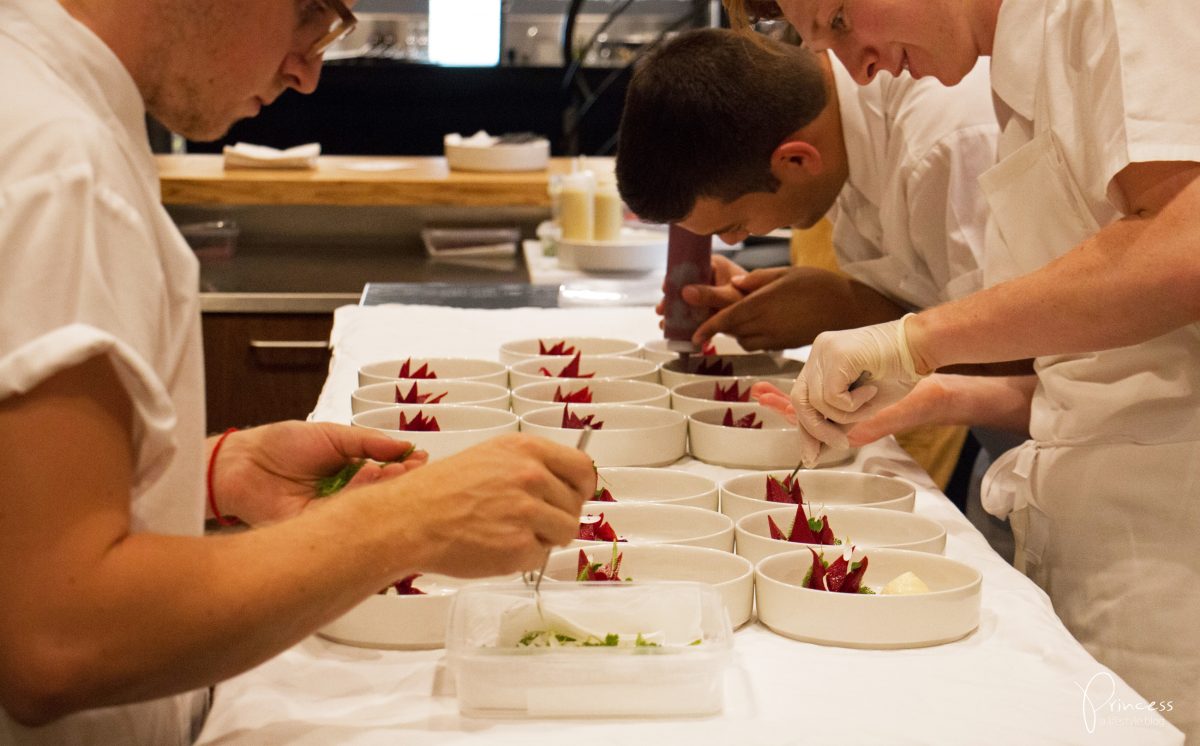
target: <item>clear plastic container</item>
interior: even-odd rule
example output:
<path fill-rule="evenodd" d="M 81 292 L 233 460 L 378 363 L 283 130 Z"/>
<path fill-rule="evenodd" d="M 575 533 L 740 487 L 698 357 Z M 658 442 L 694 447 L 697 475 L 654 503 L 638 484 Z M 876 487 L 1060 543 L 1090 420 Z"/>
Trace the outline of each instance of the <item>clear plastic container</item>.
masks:
<path fill-rule="evenodd" d="M 518 582 L 464 586 L 453 600 L 447 632 L 447 657 L 462 715 L 481 717 L 671 717 L 712 715 L 723 708 L 724 673 L 730 659 L 732 644 L 731 626 L 719 593 L 709 584 L 689 582 L 545 583 L 541 587 L 540 610 L 532 588 Z"/>
<path fill-rule="evenodd" d="M 238 224 L 231 220 L 216 220 L 204 222 L 181 224 L 178 229 L 194 252 L 201 261 L 223 260 L 231 258 L 235 252 L 240 231 Z"/>

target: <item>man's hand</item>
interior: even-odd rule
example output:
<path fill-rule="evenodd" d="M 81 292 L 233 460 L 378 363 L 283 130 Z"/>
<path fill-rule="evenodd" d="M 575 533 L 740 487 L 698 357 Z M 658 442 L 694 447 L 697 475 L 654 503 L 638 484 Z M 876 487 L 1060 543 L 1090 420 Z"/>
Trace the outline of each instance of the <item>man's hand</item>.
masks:
<path fill-rule="evenodd" d="M 335 475 L 348 464 L 368 459 L 345 487 L 352 488 L 404 473 L 424 464 L 429 456 L 423 451 L 408 452 L 413 444 L 364 429 L 329 423 L 286 421 L 236 432 L 227 437 L 216 458 L 213 485 L 215 501 L 224 514 L 233 515 L 252 526 L 279 521 L 300 513 L 318 495 L 318 486 L 322 479 Z"/>
<path fill-rule="evenodd" d="M 396 496 L 397 519 L 407 532 L 401 550 L 413 557 L 418 569 L 467 578 L 502 575 L 538 567 L 549 549 L 567 544 L 577 536 L 580 511 L 584 502 L 594 494 L 597 476 L 591 458 L 581 451 L 529 435 L 511 434 L 493 439 L 371 489 L 373 493 Z"/>
<path fill-rule="evenodd" d="M 713 273 L 713 285 L 688 285 L 681 292 L 683 300 L 690 305 L 700 307 L 723 308 L 740 300 L 744 294 L 734 283 L 746 276 L 746 270 L 722 255 L 713 255 L 711 262 Z M 658 302 L 655 308 L 656 313 L 661 316 L 665 313 L 665 300 Z"/>

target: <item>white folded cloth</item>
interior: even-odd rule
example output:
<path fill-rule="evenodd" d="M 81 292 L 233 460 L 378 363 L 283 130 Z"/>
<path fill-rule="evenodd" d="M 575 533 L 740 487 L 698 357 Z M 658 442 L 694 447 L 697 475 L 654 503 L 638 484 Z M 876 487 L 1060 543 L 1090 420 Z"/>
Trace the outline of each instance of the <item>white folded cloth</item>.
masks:
<path fill-rule="evenodd" d="M 266 146 L 239 142 L 232 146 L 226 145 L 223 150 L 224 159 L 223 164 L 225 168 L 278 168 L 311 169 L 316 168 L 320 150 L 320 143 L 309 143 L 282 150 Z"/>

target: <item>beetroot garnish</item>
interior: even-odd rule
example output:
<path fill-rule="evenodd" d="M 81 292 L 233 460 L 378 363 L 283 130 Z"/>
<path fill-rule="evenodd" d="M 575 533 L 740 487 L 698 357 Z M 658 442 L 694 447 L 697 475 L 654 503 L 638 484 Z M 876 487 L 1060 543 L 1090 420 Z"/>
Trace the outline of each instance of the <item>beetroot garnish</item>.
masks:
<path fill-rule="evenodd" d="M 577 538 L 581 540 L 598 541 L 610 541 L 621 542 L 626 541 L 618 537 L 614 529 L 604 519 L 604 514 L 600 512 L 599 516 L 587 514 L 580 519 L 579 529 Z"/>
<path fill-rule="evenodd" d="M 586 386 L 581 389 L 563 394 L 560 386 L 556 388 L 553 398 L 553 402 L 588 403 L 592 403 L 592 394 L 590 387 Z"/>
<path fill-rule="evenodd" d="M 733 363 L 719 358 L 711 361 L 705 360 L 698 361 L 694 373 L 698 375 L 725 376 L 731 376 L 733 373 Z"/>
<path fill-rule="evenodd" d="M 611 492 L 606 488 L 598 487 L 595 491 L 591 501 L 612 502 L 617 502 Z"/>
<path fill-rule="evenodd" d="M 703 344 L 701 348 L 700 354 L 703 355 L 709 356 L 718 354 L 715 345 L 711 341 Z"/>
<path fill-rule="evenodd" d="M 428 368 L 428 363 L 425 363 L 415 370 L 410 371 L 411 362 L 411 358 L 405 360 L 401 367 L 397 377 L 403 379 L 433 379 L 437 378 L 436 373 Z"/>
<path fill-rule="evenodd" d="M 772 502 L 795 504 L 801 503 L 803 499 L 803 493 L 798 481 L 790 475 L 781 480 L 771 476 L 767 476 L 766 493 L 766 500 Z"/>
<path fill-rule="evenodd" d="M 739 391 L 739 382 L 735 381 L 727 388 L 722 387 L 719 382 L 714 383 L 714 401 L 743 402 L 748 402 L 750 397 L 750 391 L 749 387 L 744 391 Z"/>
<path fill-rule="evenodd" d="M 584 550 L 580 549 L 577 564 L 577 581 L 590 581 L 611 582 L 620 581 L 619 570 L 623 555 L 617 551 L 617 546 L 614 542 L 612 559 L 606 564 L 590 562 Z"/>
<path fill-rule="evenodd" d="M 815 551 L 810 548 L 813 557 L 812 566 L 807 572 L 802 585 L 807 589 L 845 593 L 874 593 L 862 587 L 862 579 L 868 564 L 868 557 L 863 557 L 859 562 L 850 562 L 847 558 L 848 552 L 840 555 L 831 563 L 825 563 Z"/>
<path fill-rule="evenodd" d="M 603 421 L 594 421 L 595 413 L 580 417 L 569 410 L 568 405 L 564 404 L 563 416 L 562 418 L 561 427 L 565 429 L 580 429 L 589 428 L 597 431 L 603 427 Z"/>
<path fill-rule="evenodd" d="M 431 393 L 420 394 L 418 388 L 418 384 L 414 382 L 408 392 L 403 394 L 399 385 L 396 386 L 396 403 L 411 404 L 433 404 L 437 403 L 446 396 L 448 392 L 443 392 L 435 396 Z"/>
<path fill-rule="evenodd" d="M 404 412 L 400 412 L 398 430 L 405 431 L 441 431 L 435 416 L 426 417 L 421 410 L 410 421 Z"/>
<path fill-rule="evenodd" d="M 559 342 L 547 348 L 543 342 L 539 339 L 538 343 L 540 355 L 572 355 L 576 349 L 572 346 L 568 347 L 565 340 Z"/>
<path fill-rule="evenodd" d="M 385 594 L 389 588 L 394 588 L 399 595 L 426 595 L 425 592 L 414 587 L 413 583 L 417 578 L 421 576 L 421 573 L 415 573 L 395 582 L 389 587 L 379 591 L 379 594 Z"/>
<path fill-rule="evenodd" d="M 572 359 L 559 373 L 555 374 L 544 367 L 539 368 L 540 372 L 549 377 L 570 378 L 592 378 L 596 373 L 590 373 L 584 374 L 580 373 L 581 353 L 577 352 Z"/>
<path fill-rule="evenodd" d="M 735 420 L 731 408 L 727 408 L 722 421 L 722 425 L 726 427 L 733 427 L 751 429 L 762 429 L 764 423 L 757 420 L 757 416 L 755 412 L 751 412 L 744 416 Z"/>

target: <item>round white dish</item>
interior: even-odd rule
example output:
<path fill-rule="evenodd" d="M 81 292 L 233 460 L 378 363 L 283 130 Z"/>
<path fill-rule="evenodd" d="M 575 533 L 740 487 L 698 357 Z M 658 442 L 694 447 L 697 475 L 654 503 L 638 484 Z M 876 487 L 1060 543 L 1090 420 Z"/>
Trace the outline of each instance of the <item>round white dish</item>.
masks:
<path fill-rule="evenodd" d="M 502 363 L 511 364 L 523 359 L 544 356 L 549 353 L 540 351 L 552 349 L 561 343 L 571 352 L 561 353 L 570 357 L 576 352 L 589 356 L 619 356 L 640 357 L 641 344 L 632 341 L 613 338 L 568 336 L 566 337 L 547 337 L 512 340 L 502 343 L 499 350 L 499 358 Z"/>
<path fill-rule="evenodd" d="M 640 358 L 617 356 L 599 356 L 579 355 L 578 373 L 591 376 L 562 376 L 564 369 L 573 364 L 574 356 L 539 356 L 518 361 L 509 366 L 509 376 L 511 388 L 515 389 L 524 384 L 555 379 L 561 379 L 570 381 L 583 380 L 626 379 L 659 383 L 658 364 Z"/>
<path fill-rule="evenodd" d="M 843 543 L 837 546 L 852 545 L 862 549 L 879 548 L 891 548 L 942 554 L 945 545 L 947 531 L 939 522 L 926 517 L 901 511 L 849 506 L 827 506 L 815 508 L 805 504 L 805 512 L 811 519 L 825 515 L 833 535 Z M 810 545 L 771 538 L 768 517 L 770 517 L 784 534 L 788 533 L 797 513 L 795 506 L 783 506 L 748 514 L 735 522 L 735 551 L 755 563 L 769 556 L 806 547 Z M 821 545 L 812 545 L 819 550 Z"/>
<path fill-rule="evenodd" d="M 672 463 L 684 455 L 686 448 L 686 418 L 680 413 L 661 407 L 615 404 L 571 404 L 552 406 L 529 411 L 520 416 L 520 430 L 573 447 L 578 441 L 581 429 L 561 427 L 565 409 L 582 420 L 592 415 L 594 422 L 604 423 L 601 428 L 593 430 L 586 450 L 597 466 L 660 466 Z"/>
<path fill-rule="evenodd" d="M 689 415 L 699 411 L 737 403 L 754 404 L 754 400 L 748 396 L 749 389 L 756 383 L 765 382 L 773 384 L 786 392 L 790 390 L 793 380 L 788 378 L 738 377 L 728 377 L 709 380 L 694 380 L 676 385 L 671 390 L 671 408 Z M 726 395 L 733 395 L 732 388 L 736 384 L 737 396 L 746 398 L 741 402 L 721 401 L 716 398 L 718 385 Z"/>
<path fill-rule="evenodd" d="M 818 507 L 830 505 L 847 505 L 887 509 L 911 512 L 915 501 L 915 487 L 905 480 L 893 477 L 833 470 L 802 470 L 796 472 L 794 479 L 800 484 L 805 502 Z M 779 470 L 767 472 L 753 472 L 728 479 L 720 484 L 721 511 L 736 521 L 749 514 L 776 507 L 786 507 L 786 504 L 766 501 L 766 484 L 768 475 L 782 481 L 792 470 Z"/>
<path fill-rule="evenodd" d="M 588 503 L 583 515 L 598 516 L 603 513 L 604 519 L 622 540 L 619 545 L 634 544 L 676 544 L 705 547 L 728 552 L 733 552 L 734 521 L 718 512 L 690 506 L 652 503 L 594 503 Z M 612 542 L 575 539 L 571 546 L 581 547 L 604 546 L 611 547 Z"/>
<path fill-rule="evenodd" d="M 765 470 L 794 467 L 801 459 L 800 441 L 795 425 L 791 424 L 778 412 L 754 403 L 748 404 L 713 402 L 714 408 L 697 410 L 688 416 L 689 450 L 694 457 L 702 461 L 727 467 Z M 855 451 L 851 449 L 842 450 L 824 449 L 819 457 L 817 467 L 823 467 L 844 463 L 853 458 Z M 755 423 L 763 423 L 761 428 L 729 426 L 723 423 L 728 411 L 735 422 L 752 415 Z"/>
<path fill-rule="evenodd" d="M 361 366 L 358 372 L 358 382 L 359 386 L 390 381 L 411 379 L 420 380 L 432 379 L 441 380 L 473 380 L 507 387 L 508 377 L 506 366 L 495 361 L 469 358 L 435 357 L 411 357 L 372 362 Z M 423 378 L 414 376 L 422 367 L 426 368 L 426 373 L 434 373 L 433 378 L 427 375 Z M 407 362 L 409 368 L 407 376 L 401 376 L 400 372 Z"/>
<path fill-rule="evenodd" d="M 631 379 L 562 379 L 554 378 L 519 385 L 512 392 L 511 408 L 519 416 L 535 409 L 561 404 L 553 400 L 556 392 L 564 396 L 581 391 L 585 387 L 591 396 L 591 401 L 578 403 L 643 405 L 667 408 L 669 403 L 669 392 L 660 384 Z"/>
<path fill-rule="evenodd" d="M 519 430 L 519 418 L 513 413 L 493 408 L 447 404 L 431 405 L 399 405 L 369 410 L 352 416 L 351 425 L 374 429 L 396 439 L 409 441 L 419 449 L 427 451 L 431 460 L 448 456 L 506 432 Z M 436 419 L 440 429 L 436 431 L 399 430 L 399 418 L 402 413 L 410 420 L 419 414 Z"/>
<path fill-rule="evenodd" d="M 617 503 L 647 503 L 687 505 L 717 511 L 719 504 L 719 488 L 716 482 L 704 476 L 671 469 L 636 467 L 603 467 L 598 469 L 598 487 L 608 489 Z M 588 509 L 601 509 L 605 502 L 597 502 Z"/>
<path fill-rule="evenodd" d="M 479 580 L 467 580 L 429 573 L 418 576 L 412 586 L 425 592 L 420 595 L 374 594 L 336 619 L 318 630 L 317 634 L 334 642 L 359 647 L 386 649 L 433 649 L 444 647 L 450 606 L 454 595 L 458 589 L 471 582 L 487 582 Z"/>
<path fill-rule="evenodd" d="M 733 626 L 738 627 L 750 619 L 753 602 L 753 587 L 754 565 L 745 558 L 723 551 L 702 547 L 673 544 L 618 544 L 617 551 L 622 555 L 618 574 L 621 579 L 629 578 L 631 582 L 664 581 L 692 581 L 710 584 L 720 593 Z M 571 581 L 576 580 L 580 548 L 568 548 L 553 552 L 547 565 L 546 581 Z M 590 563 L 610 564 L 613 555 L 612 544 L 581 548 Z"/>
<path fill-rule="evenodd" d="M 448 166 L 453 170 L 488 172 L 517 172 L 542 170 L 547 168 L 550 156 L 550 145 L 548 139 L 537 137 L 526 142 L 512 143 L 497 142 L 498 138 L 477 134 L 467 139 L 457 132 L 443 136 L 444 153 Z"/>
<path fill-rule="evenodd" d="M 644 358 L 661 363 L 679 359 L 679 353 L 667 348 L 667 339 L 657 338 L 643 343 L 641 353 Z M 740 346 L 734 338 L 723 334 L 718 334 L 709 341 L 716 354 L 726 355 L 747 354 L 746 350 Z"/>
<path fill-rule="evenodd" d="M 874 549 L 854 552 L 853 560 L 869 557 L 862 583 L 877 590 L 904 572 L 914 572 L 928 587 L 930 592 L 910 595 L 878 595 L 839 593 L 803 588 L 803 578 L 812 565 L 811 551 L 803 549 L 769 556 L 756 565 L 755 580 L 758 618 L 771 630 L 786 637 L 821 644 L 857 648 L 886 649 L 922 647 L 954 641 L 971 633 L 979 625 L 982 576 L 974 567 L 938 555 L 893 549 Z M 833 560 L 841 551 L 826 551 L 826 560 Z"/>
<path fill-rule="evenodd" d="M 670 388 L 689 381 L 733 377 L 785 378 L 794 380 L 803 367 L 803 363 L 794 359 L 763 353 L 748 353 L 744 354 L 690 355 L 686 360 L 679 357 L 662 363 L 660 375 L 664 385 Z"/>
<path fill-rule="evenodd" d="M 621 229 L 620 237 L 613 241 L 579 240 L 558 239 L 557 249 L 560 266 L 591 272 L 645 272 L 665 270 L 667 254 L 667 234 L 663 232 L 627 227 Z"/>
<path fill-rule="evenodd" d="M 425 380 L 409 379 L 370 384 L 355 389 L 351 396 L 351 414 L 398 404 L 397 398 L 411 395 L 428 397 L 422 404 L 429 404 L 431 399 L 438 399 L 437 404 L 454 404 L 480 406 L 501 409 L 509 409 L 509 392 L 504 386 L 476 381 L 449 379 L 439 379 Z"/>

